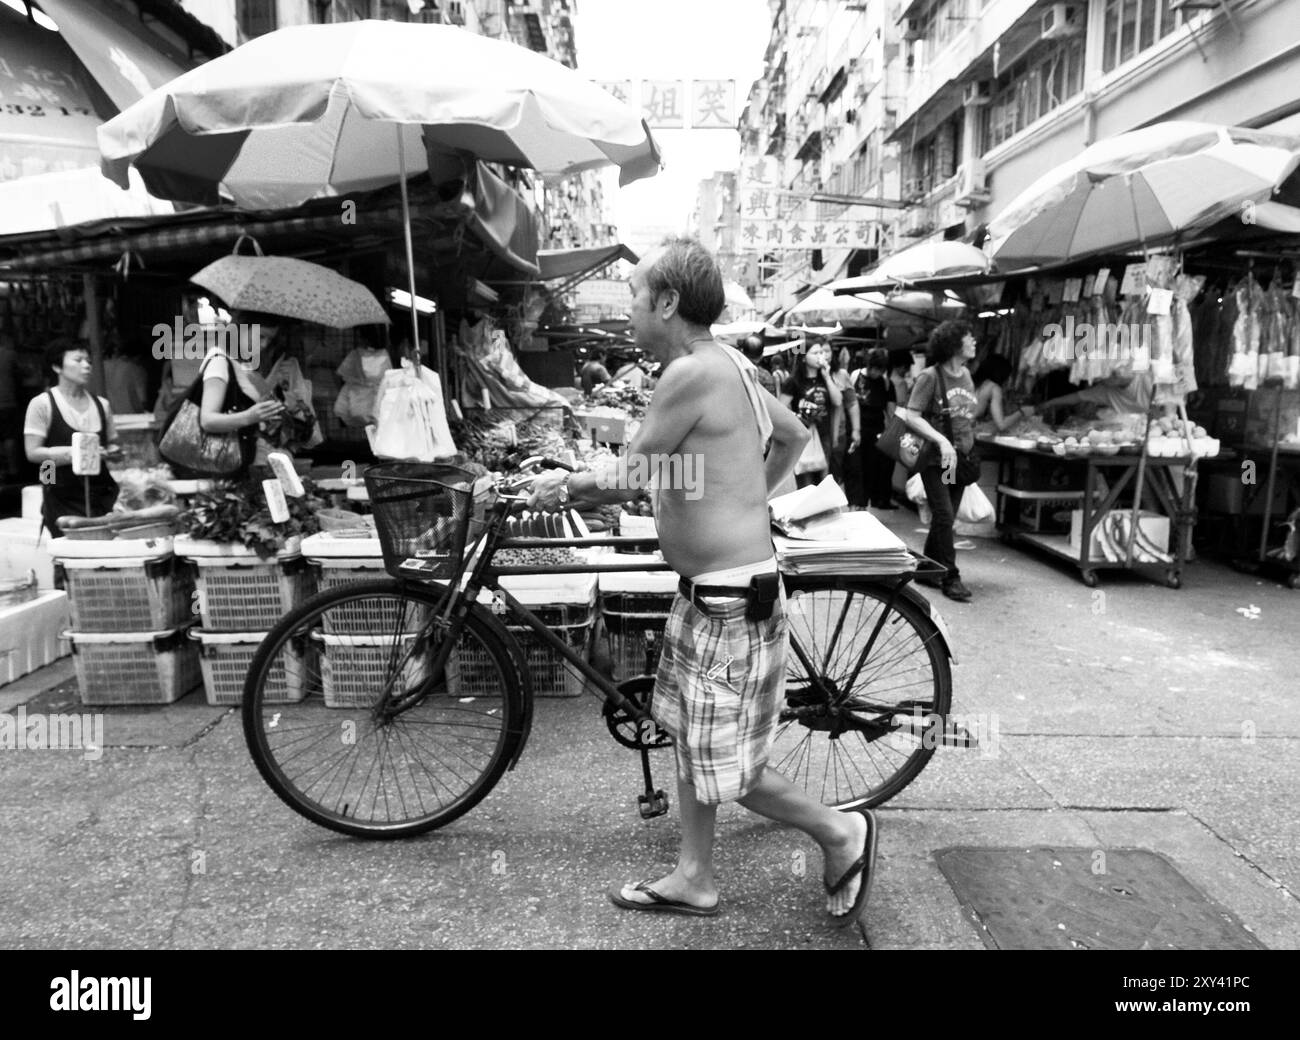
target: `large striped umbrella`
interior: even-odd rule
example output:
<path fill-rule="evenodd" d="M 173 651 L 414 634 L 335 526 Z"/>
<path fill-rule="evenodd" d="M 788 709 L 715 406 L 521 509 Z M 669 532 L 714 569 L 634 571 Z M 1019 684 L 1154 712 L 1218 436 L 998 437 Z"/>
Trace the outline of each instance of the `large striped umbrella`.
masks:
<path fill-rule="evenodd" d="M 1001 270 L 1076 259 L 1118 250 L 1171 244 L 1180 232 L 1241 211 L 1244 202 L 1264 202 L 1300 164 L 1300 138 L 1238 128 L 1191 122 L 1166 122 L 1102 141 L 1044 175 L 1012 201 L 989 225 L 991 254 Z"/>
<path fill-rule="evenodd" d="M 229 198 L 244 209 L 293 207 L 307 200 L 401 183 L 406 209 L 405 178 L 468 156 L 558 176 L 611 164 L 620 166 L 622 184 L 659 171 L 659 149 L 639 113 L 572 69 L 523 47 L 442 25 L 365 21 L 286 28 L 263 36 L 182 75 L 149 94 L 97 129 L 105 174 L 125 186 L 128 166 L 136 166 L 150 192 L 165 199 L 210 204 Z M 408 219 L 407 260 L 412 263 Z"/>

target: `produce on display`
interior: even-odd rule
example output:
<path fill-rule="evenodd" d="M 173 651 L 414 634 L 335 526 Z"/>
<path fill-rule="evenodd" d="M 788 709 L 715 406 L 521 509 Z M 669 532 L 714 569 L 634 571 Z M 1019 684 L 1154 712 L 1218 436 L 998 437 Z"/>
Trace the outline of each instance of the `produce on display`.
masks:
<path fill-rule="evenodd" d="M 284 524 L 273 521 L 259 480 L 250 478 L 238 483 L 223 483 L 213 490 L 196 494 L 189 508 L 180 515 L 178 527 L 192 538 L 243 545 L 266 556 L 282 551 L 290 538 L 314 534 L 321 530 L 316 512 L 327 507 L 328 503 L 317 496 L 314 482 L 304 481 L 305 495 L 287 500 L 290 517 Z"/>

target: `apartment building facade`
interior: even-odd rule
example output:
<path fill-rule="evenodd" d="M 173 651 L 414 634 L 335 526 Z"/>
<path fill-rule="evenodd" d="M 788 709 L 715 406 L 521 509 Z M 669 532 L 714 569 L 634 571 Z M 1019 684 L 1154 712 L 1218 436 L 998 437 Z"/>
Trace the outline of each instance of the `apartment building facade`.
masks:
<path fill-rule="evenodd" d="M 185 9 L 211 27 L 232 47 L 277 29 L 294 26 L 373 19 L 455 25 L 475 33 L 509 41 L 548 56 L 573 69 L 578 63 L 573 21 L 578 0 L 181 0 Z M 606 221 L 602 180 L 596 171 L 573 176 L 558 184 L 547 184 L 525 171 L 511 175 L 517 189 L 533 203 L 539 219 L 540 249 L 563 249 L 610 244 L 617 240 L 617 229 Z"/>
<path fill-rule="evenodd" d="M 897 209 L 854 208 L 879 220 L 881 254 L 933 237 L 969 238 L 1039 176 L 1099 140 L 1163 120 L 1194 120 L 1300 132 L 1300 0 L 864 0 L 770 0 L 772 27 L 763 76 L 754 86 L 741 119 L 742 163 L 764 157 L 777 160 L 790 207 L 816 192 L 897 200 Z M 857 257 L 809 252 L 760 256 L 747 287 L 766 307 L 787 306 L 803 288 L 832 279 Z M 814 204 L 823 218 L 846 211 L 831 204 Z"/>
<path fill-rule="evenodd" d="M 1043 173 L 1097 141 L 1159 121 L 1190 120 L 1261 127 L 1282 126 L 1300 110 L 1300 3 L 1295 0 L 1080 0 L 1064 3 L 1036 0 L 904 0 L 895 9 L 904 45 L 897 56 L 902 87 L 889 140 L 899 148 L 903 198 L 910 205 L 899 226 L 900 238 L 964 237 L 989 220 Z"/>

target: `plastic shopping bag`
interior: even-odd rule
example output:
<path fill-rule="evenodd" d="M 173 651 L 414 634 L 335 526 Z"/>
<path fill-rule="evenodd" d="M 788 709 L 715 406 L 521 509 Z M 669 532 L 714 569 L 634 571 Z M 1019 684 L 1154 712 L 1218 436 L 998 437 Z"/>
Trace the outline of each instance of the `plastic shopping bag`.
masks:
<path fill-rule="evenodd" d="M 808 473 L 823 472 L 828 469 L 828 464 L 817 426 L 809 427 L 811 438 L 807 443 L 803 452 L 796 464 L 795 473 L 800 475 Z"/>
<path fill-rule="evenodd" d="M 927 503 L 927 498 L 923 482 L 920 474 L 916 473 L 909 477 L 905 485 L 905 493 L 908 500 L 916 504 Z"/>
<path fill-rule="evenodd" d="M 994 518 L 994 508 L 985 494 L 976 483 L 965 487 L 956 516 L 957 521 L 972 524 L 981 524 Z"/>
<path fill-rule="evenodd" d="M 418 377 L 408 360 L 403 359 L 401 368 L 385 373 L 379 389 L 374 431 L 371 437 L 371 447 L 376 457 L 396 460 L 430 462 L 456 453 L 443 408 L 441 386 L 437 375 L 422 365 Z"/>
<path fill-rule="evenodd" d="M 378 392 L 385 373 L 391 370 L 391 363 L 387 351 L 381 348 L 359 348 L 352 349 L 336 371 L 343 384 L 339 391 L 334 406 L 335 416 L 344 426 L 363 426 L 376 422 Z"/>
<path fill-rule="evenodd" d="M 280 357 L 265 378 L 271 394 L 285 405 L 287 413 L 297 421 L 290 442 L 278 446 L 298 448 L 311 448 L 323 443 L 324 436 L 314 410 L 312 384 L 304 376 L 298 361 L 288 357 Z"/>

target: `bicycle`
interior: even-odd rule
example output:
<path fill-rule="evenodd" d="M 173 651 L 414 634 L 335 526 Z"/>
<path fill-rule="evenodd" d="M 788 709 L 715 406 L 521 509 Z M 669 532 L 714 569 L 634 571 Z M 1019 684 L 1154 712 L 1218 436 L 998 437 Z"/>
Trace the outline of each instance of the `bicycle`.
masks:
<path fill-rule="evenodd" d="M 352 836 L 398 839 L 449 824 L 477 804 L 520 759 L 532 727 L 533 691 L 525 654 L 503 620 L 525 627 L 566 662 L 604 702 L 603 717 L 614 740 L 640 754 L 645 791 L 637 799 L 644 819 L 666 813 L 669 799 L 653 783 L 649 752 L 672 745 L 649 713 L 654 677 L 645 674 L 614 681 L 498 583 L 509 575 L 668 570 L 652 558 L 621 563 L 592 559 L 559 566 L 494 566 L 498 550 L 548 547 L 653 549 L 655 538 L 567 538 L 555 513 L 538 524 L 548 537 L 510 535 L 526 497 L 516 494 L 518 479 L 490 484 L 452 466 L 385 462 L 364 474 L 389 579 L 349 583 L 307 600 L 273 627 L 253 658 L 244 688 L 242 716 L 247 745 L 262 776 L 284 803 L 317 824 Z M 941 618 L 913 587 L 910 571 L 889 577 L 783 575 L 790 635 L 785 698 L 769 763 L 826 805 L 843 809 L 880 805 L 906 787 L 927 764 L 938 743 L 976 746 L 964 731 L 955 741 L 945 725 L 951 702 L 950 649 Z"/>

